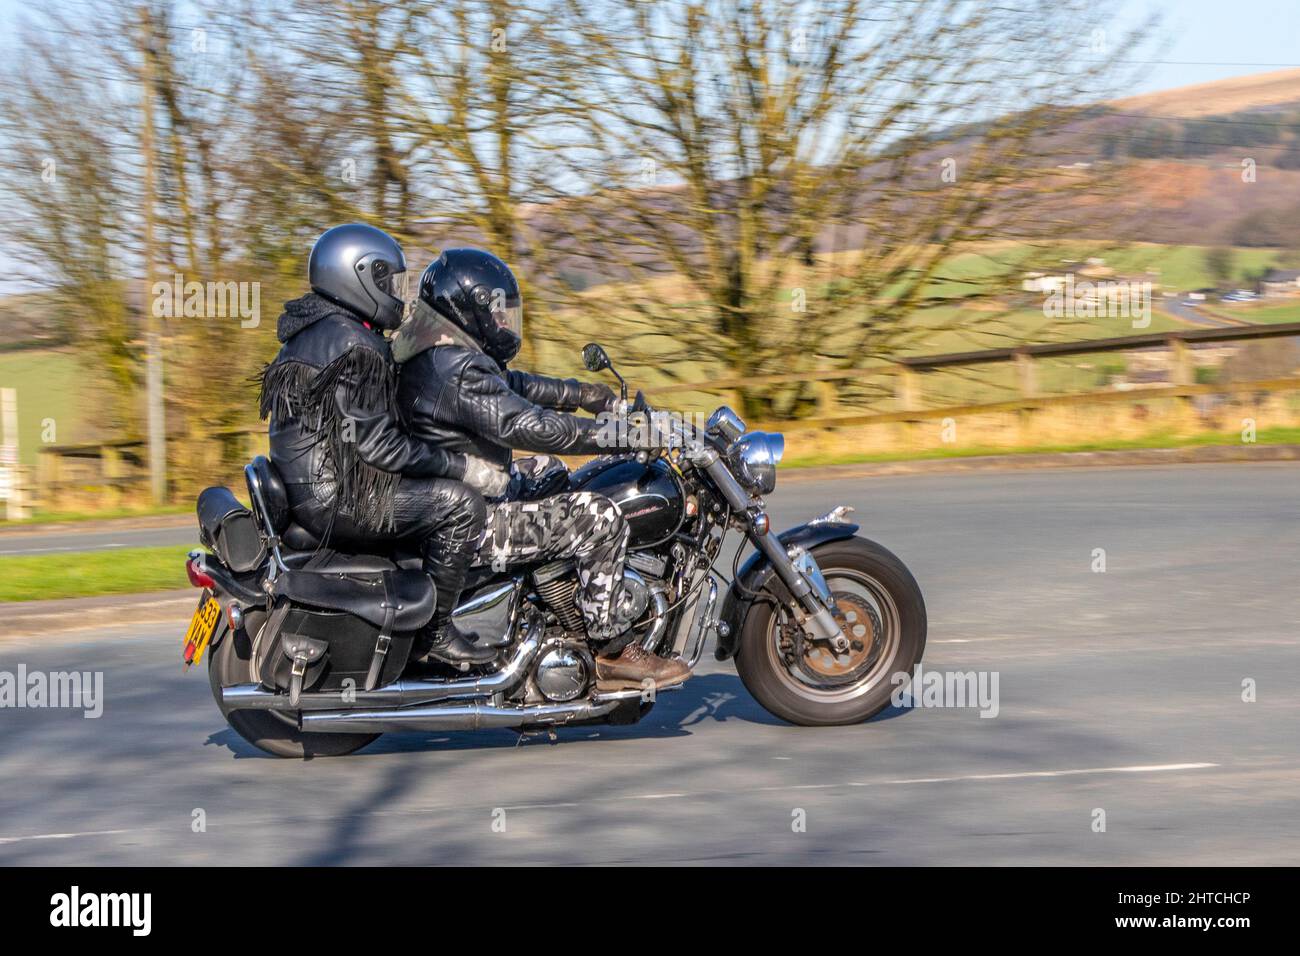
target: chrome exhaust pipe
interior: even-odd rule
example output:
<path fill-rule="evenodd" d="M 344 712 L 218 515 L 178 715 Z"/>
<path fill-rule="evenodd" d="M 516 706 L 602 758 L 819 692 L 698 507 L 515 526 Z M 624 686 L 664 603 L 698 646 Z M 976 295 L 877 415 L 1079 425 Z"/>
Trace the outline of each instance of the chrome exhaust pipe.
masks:
<path fill-rule="evenodd" d="M 545 624 L 540 615 L 530 616 L 524 636 L 511 658 L 502 668 L 488 675 L 456 681 L 399 680 L 370 691 L 356 689 L 345 695 L 343 691 L 302 693 L 297 707 L 290 707 L 288 695 L 269 691 L 259 684 L 240 684 L 222 688 L 222 704 L 229 709 L 248 709 L 326 711 L 372 707 L 376 708 L 399 707 L 456 699 L 484 699 L 514 690 L 523 679 L 537 654 L 544 634 Z"/>
<path fill-rule="evenodd" d="M 376 733 L 410 731 L 458 731 L 494 728 L 515 728 L 531 724 L 560 725 L 574 721 L 603 716 L 613 710 L 620 702 L 616 699 L 558 704 L 525 705 L 517 707 L 497 706 L 471 701 L 454 705 L 410 707 L 396 710 L 315 712 L 302 713 L 300 726 L 304 732 L 344 733 Z"/>

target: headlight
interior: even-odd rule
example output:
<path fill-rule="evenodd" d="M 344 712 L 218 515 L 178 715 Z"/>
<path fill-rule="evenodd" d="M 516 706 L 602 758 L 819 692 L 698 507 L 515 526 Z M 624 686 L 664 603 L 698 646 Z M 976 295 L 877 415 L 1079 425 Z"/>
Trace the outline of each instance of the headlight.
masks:
<path fill-rule="evenodd" d="M 784 454 L 784 438 L 782 434 L 755 431 L 744 434 L 733 444 L 728 456 L 739 481 L 749 489 L 763 495 L 772 493 L 776 482 L 776 468 Z"/>

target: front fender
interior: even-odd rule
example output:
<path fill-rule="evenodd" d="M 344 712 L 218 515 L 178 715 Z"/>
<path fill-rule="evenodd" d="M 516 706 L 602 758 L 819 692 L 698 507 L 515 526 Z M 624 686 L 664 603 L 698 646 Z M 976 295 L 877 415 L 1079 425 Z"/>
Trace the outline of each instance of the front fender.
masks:
<path fill-rule="evenodd" d="M 739 638 L 741 626 L 754 600 L 750 595 L 769 589 L 769 584 L 776 584 L 772 595 L 782 601 L 787 599 L 786 589 L 765 555 L 757 549 L 739 569 L 724 598 L 718 621 L 728 624 L 726 637 L 720 631 L 715 650 L 715 659 L 726 660 L 734 655 Z M 793 527 L 779 534 L 777 539 L 788 549 L 794 545 L 809 550 L 826 543 L 853 537 L 860 529 L 859 525 L 852 523 L 817 522 Z M 746 590 L 742 592 L 738 584 Z"/>

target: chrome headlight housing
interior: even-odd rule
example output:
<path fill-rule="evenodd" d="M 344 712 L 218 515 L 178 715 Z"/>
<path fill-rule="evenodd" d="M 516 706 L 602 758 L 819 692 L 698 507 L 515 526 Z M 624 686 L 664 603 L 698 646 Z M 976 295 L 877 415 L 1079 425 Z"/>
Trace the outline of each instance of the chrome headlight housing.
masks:
<path fill-rule="evenodd" d="M 728 451 L 728 459 L 739 481 L 750 490 L 760 495 L 765 495 L 773 492 L 776 482 L 776 469 L 784 454 L 784 438 L 783 434 L 754 431 L 743 434 Z"/>
<path fill-rule="evenodd" d="M 739 438 L 745 430 L 745 424 L 729 406 L 721 406 L 712 413 L 706 423 L 705 432 L 706 436 L 713 438 L 716 446 L 721 450 L 726 450 Z"/>

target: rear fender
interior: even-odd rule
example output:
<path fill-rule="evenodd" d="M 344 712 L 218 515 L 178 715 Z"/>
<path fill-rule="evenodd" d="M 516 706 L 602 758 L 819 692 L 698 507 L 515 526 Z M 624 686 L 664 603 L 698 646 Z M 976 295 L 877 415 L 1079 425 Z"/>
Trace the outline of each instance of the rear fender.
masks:
<path fill-rule="evenodd" d="M 210 577 L 216 584 L 218 591 L 234 598 L 244 605 L 265 605 L 267 596 L 257 588 L 259 572 L 237 575 L 228 568 L 213 554 L 199 551 L 193 551 L 190 558 L 198 569 Z"/>
<path fill-rule="evenodd" d="M 720 628 L 715 653 L 716 660 L 726 660 L 735 654 L 742 624 L 753 603 L 764 595 L 783 603 L 789 603 L 792 597 L 766 557 L 759 551 L 755 551 L 739 569 L 724 598 L 719 620 L 727 625 L 725 638 Z M 861 528 L 855 523 L 816 522 L 793 527 L 778 535 L 778 539 L 787 550 L 796 546 L 808 550 L 833 541 L 853 538 Z"/>

